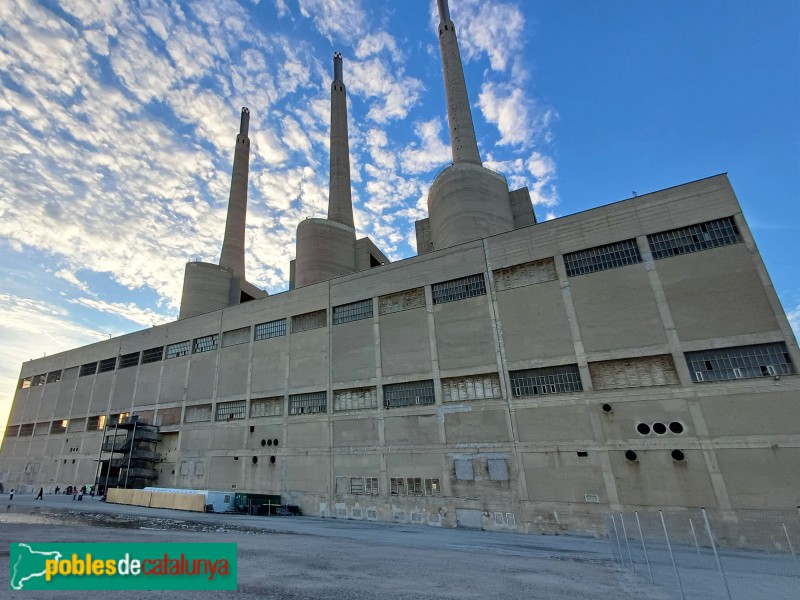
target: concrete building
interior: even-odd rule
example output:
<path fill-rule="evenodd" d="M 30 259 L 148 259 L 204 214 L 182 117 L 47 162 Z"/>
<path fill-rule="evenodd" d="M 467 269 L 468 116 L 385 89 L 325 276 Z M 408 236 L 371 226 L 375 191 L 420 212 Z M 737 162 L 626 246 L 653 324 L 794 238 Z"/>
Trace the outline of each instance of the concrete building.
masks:
<path fill-rule="evenodd" d="M 160 427 L 158 486 L 279 494 L 309 515 L 526 531 L 600 528 L 607 511 L 705 506 L 735 513 L 749 509 L 794 509 L 800 499 L 800 387 L 798 346 L 727 177 L 720 175 L 537 224 L 525 189 L 509 192 L 504 178 L 480 166 L 454 27 L 445 1 L 440 0 L 440 36 L 454 161 L 431 186 L 428 220 L 417 222 L 418 256 L 390 264 L 348 263 L 343 271 L 328 271 L 301 238 L 302 227 L 313 228 L 329 248 L 348 256 L 355 240 L 346 163 L 346 112 L 340 57 L 335 57 L 332 90 L 331 196 L 328 219 L 300 226 L 293 290 L 245 302 L 230 293 L 228 304 L 183 312 L 179 321 L 24 363 L 0 457 L 0 480 L 9 488 L 25 489 L 94 481 L 105 426 L 131 416 Z M 225 251 L 219 268 L 244 282 L 237 258 L 227 262 Z M 188 283 L 190 264 L 184 296 L 200 292 Z M 228 220 L 243 223 L 243 210 Z"/>

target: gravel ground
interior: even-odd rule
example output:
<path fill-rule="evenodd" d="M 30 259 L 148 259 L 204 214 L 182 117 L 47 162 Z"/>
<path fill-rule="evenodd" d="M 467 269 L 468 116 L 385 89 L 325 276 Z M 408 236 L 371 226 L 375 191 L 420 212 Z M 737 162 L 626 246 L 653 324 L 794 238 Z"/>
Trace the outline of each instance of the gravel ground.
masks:
<path fill-rule="evenodd" d="M 243 598 L 303 600 L 432 599 L 618 600 L 667 599 L 665 594 L 612 562 L 607 541 L 575 536 L 521 535 L 303 517 L 258 517 L 206 514 L 113 505 L 87 498 L 80 504 L 67 497 L 48 497 L 38 502 L 27 496 L 16 496 L 10 504 L 5 496 L 0 502 L 0 589 L 9 590 L 9 542 L 235 542 L 238 546 L 238 592 L 149 592 L 111 591 L 57 592 L 10 592 L 3 597 L 38 598 L 151 598 Z"/>

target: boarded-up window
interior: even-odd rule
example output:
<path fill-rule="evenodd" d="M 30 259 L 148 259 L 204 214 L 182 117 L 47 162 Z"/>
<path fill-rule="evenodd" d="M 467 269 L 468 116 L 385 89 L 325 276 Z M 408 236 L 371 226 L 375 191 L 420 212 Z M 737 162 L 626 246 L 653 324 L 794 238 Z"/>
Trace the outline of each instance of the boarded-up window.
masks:
<path fill-rule="evenodd" d="M 458 458 L 454 460 L 455 466 L 455 475 L 457 480 L 474 480 L 473 460 L 470 458 Z"/>
<path fill-rule="evenodd" d="M 86 427 L 86 422 L 84 418 L 80 418 L 74 419 L 69 420 L 68 426 L 66 431 L 70 433 L 75 432 L 83 432 Z"/>
<path fill-rule="evenodd" d="M 250 343 L 250 327 L 244 327 L 238 329 L 227 331 L 223 333 L 222 347 L 226 347 L 234 345 Z"/>
<path fill-rule="evenodd" d="M 67 380 L 76 379 L 78 376 L 79 368 L 80 367 L 76 366 L 65 369 L 62 376 L 62 380 Z"/>
<path fill-rule="evenodd" d="M 557 276 L 553 257 L 552 258 L 529 262 L 493 271 L 496 291 L 501 291 L 534 284 L 542 283 L 548 281 L 555 280 Z"/>
<path fill-rule="evenodd" d="M 502 397 L 499 377 L 495 372 L 490 374 L 467 376 L 463 377 L 447 378 L 442 380 L 443 401 L 448 402 L 455 402 L 471 400 L 489 399 Z"/>
<path fill-rule="evenodd" d="M 660 355 L 656 356 L 640 357 L 627 359 L 593 362 L 589 363 L 589 369 L 593 384 L 596 390 L 675 385 L 679 384 L 678 376 L 671 355 Z"/>
<path fill-rule="evenodd" d="M 423 307 L 425 306 L 425 297 L 424 288 L 416 288 L 379 297 L 379 313 L 383 315 Z"/>
<path fill-rule="evenodd" d="M 188 423 L 199 422 L 206 422 L 211 420 L 211 404 L 203 404 L 201 405 L 187 406 L 185 409 L 184 422 Z"/>
<path fill-rule="evenodd" d="M 552 367 L 547 367 L 514 371 L 509 371 L 511 381 L 512 393 L 515 397 L 562 393 L 578 392 L 582 391 L 582 384 L 577 364 Z"/>
<path fill-rule="evenodd" d="M 334 391 L 334 410 L 339 411 L 354 410 L 373 409 L 377 408 L 377 391 L 375 387 L 362 388 L 339 390 Z"/>
<path fill-rule="evenodd" d="M 283 400 L 284 400 L 283 396 L 279 396 L 275 397 L 251 399 L 250 416 L 255 417 L 278 416 L 282 414 Z"/>
<path fill-rule="evenodd" d="M 50 430 L 50 421 L 44 422 L 39 422 L 35 424 L 34 435 L 47 435 Z"/>
<path fill-rule="evenodd" d="M 165 426 L 180 424 L 181 409 L 180 407 L 175 407 L 171 408 L 165 408 L 159 409 L 158 414 L 159 426 Z"/>
<path fill-rule="evenodd" d="M 507 462 L 505 458 L 491 458 L 487 460 L 489 479 L 495 481 L 505 481 L 509 480 Z"/>
<path fill-rule="evenodd" d="M 292 317 L 292 333 L 296 333 L 313 329 L 325 327 L 327 323 L 326 309 L 316 311 L 293 316 Z"/>

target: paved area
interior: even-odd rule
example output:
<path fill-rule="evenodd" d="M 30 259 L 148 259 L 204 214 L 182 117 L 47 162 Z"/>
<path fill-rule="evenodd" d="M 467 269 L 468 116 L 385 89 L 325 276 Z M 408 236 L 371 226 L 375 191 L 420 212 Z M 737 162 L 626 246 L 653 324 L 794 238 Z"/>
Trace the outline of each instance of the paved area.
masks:
<path fill-rule="evenodd" d="M 54 592 L 9 592 L 9 542 L 129 541 L 134 542 L 234 542 L 238 544 L 238 592 L 147 592 L 144 597 L 177 599 L 198 597 L 307 600 L 326 599 L 484 599 L 600 600 L 667 599 L 663 592 L 613 564 L 606 540 L 568 536 L 521 535 L 303 517 L 263 517 L 207 514 L 114 505 L 87 498 L 79 503 L 66 496 L 46 496 L 43 501 L 35 501 L 32 496 L 16 496 L 11 503 L 4 494 L 0 499 L 0 586 L 4 597 L 51 598 Z M 62 598 L 140 598 L 141 592 L 58 592 Z"/>

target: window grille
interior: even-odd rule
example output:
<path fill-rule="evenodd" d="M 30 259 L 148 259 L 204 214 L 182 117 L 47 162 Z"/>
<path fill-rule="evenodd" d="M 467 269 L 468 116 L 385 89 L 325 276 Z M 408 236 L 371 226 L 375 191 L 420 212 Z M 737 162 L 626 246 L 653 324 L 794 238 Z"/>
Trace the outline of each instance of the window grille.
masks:
<path fill-rule="evenodd" d="M 292 415 L 318 413 L 323 413 L 327 412 L 327 392 L 314 392 L 312 393 L 290 395 L 289 400 L 289 414 Z"/>
<path fill-rule="evenodd" d="M 250 410 L 250 417 L 255 417 L 278 416 L 282 414 L 283 401 L 284 397 L 281 396 L 277 397 L 251 399 Z"/>
<path fill-rule="evenodd" d="M 439 478 L 427 478 L 424 480 L 425 490 L 425 496 L 441 496 L 441 487 Z"/>
<path fill-rule="evenodd" d="M 582 392 L 582 384 L 577 364 L 570 365 L 513 371 L 509 371 L 513 396 L 517 397 L 559 393 Z"/>
<path fill-rule="evenodd" d="M 255 325 L 255 334 L 254 339 L 257 341 L 286 335 L 286 319 L 281 319 L 259 324 Z"/>
<path fill-rule="evenodd" d="M 140 352 L 136 352 L 120 356 L 120 361 L 119 368 L 121 369 L 139 365 Z"/>
<path fill-rule="evenodd" d="M 162 360 L 164 352 L 164 347 L 160 346 L 143 351 L 142 356 L 142 364 L 146 364 L 151 363 L 158 362 Z"/>
<path fill-rule="evenodd" d="M 292 316 L 292 321 L 291 328 L 292 333 L 298 333 L 304 331 L 325 327 L 327 323 L 327 314 L 326 309 L 316 311 L 299 315 Z"/>
<path fill-rule="evenodd" d="M 89 363 L 81 365 L 79 373 L 79 377 L 89 376 L 96 374 L 97 370 L 97 362 L 92 362 L 94 363 Z"/>
<path fill-rule="evenodd" d="M 507 525 L 512 526 L 516 526 L 516 521 L 515 514 L 513 513 L 506 513 L 506 521 Z"/>
<path fill-rule="evenodd" d="M 650 248 L 654 259 L 658 259 L 739 243 L 743 241 L 732 216 L 721 219 L 650 235 L 647 236 Z"/>
<path fill-rule="evenodd" d="M 730 380 L 744 378 L 755 378 L 797 374 L 784 342 L 772 343 L 690 352 L 684 353 L 694 382 L 701 382 Z"/>
<path fill-rule="evenodd" d="M 421 381 L 386 385 L 383 386 L 384 396 L 384 403 L 386 408 L 391 408 L 416 405 L 427 405 L 434 404 L 435 400 L 432 380 Z"/>
<path fill-rule="evenodd" d="M 405 479 L 401 478 L 391 477 L 390 480 L 390 491 L 391 495 L 396 496 L 402 496 L 406 495 L 405 486 Z"/>
<path fill-rule="evenodd" d="M 193 353 L 201 353 L 216 350 L 218 346 L 218 333 L 209 335 L 194 339 L 193 346 Z"/>
<path fill-rule="evenodd" d="M 238 400 L 236 401 L 222 402 L 217 404 L 216 409 L 216 421 L 229 421 L 243 419 L 246 417 L 246 400 Z"/>
<path fill-rule="evenodd" d="M 407 486 L 407 496 L 424 496 L 424 490 L 421 478 L 407 478 L 406 482 Z"/>
<path fill-rule="evenodd" d="M 187 339 L 186 341 L 170 344 L 166 346 L 165 359 L 170 359 L 183 356 L 188 355 L 189 351 L 190 343 Z"/>
<path fill-rule="evenodd" d="M 50 432 L 52 434 L 59 434 L 67 432 L 67 428 L 69 421 L 67 420 L 56 420 L 51 423 Z"/>
<path fill-rule="evenodd" d="M 58 370 L 48 373 L 46 381 L 46 383 L 53 383 L 58 382 L 61 380 L 62 370 Z"/>
<path fill-rule="evenodd" d="M 46 380 L 46 374 L 37 374 L 32 377 L 31 382 L 31 387 L 35 387 L 40 386 L 45 384 Z"/>
<path fill-rule="evenodd" d="M 32 378 L 30 377 L 24 377 L 26 378 L 21 378 L 19 381 L 18 389 L 26 389 L 31 387 L 31 382 Z"/>
<path fill-rule="evenodd" d="M 222 347 L 227 347 L 235 345 L 250 343 L 250 326 L 246 327 L 240 328 L 234 330 L 230 330 L 223 333 L 222 343 Z"/>
<path fill-rule="evenodd" d="M 485 280 L 483 274 L 478 274 L 438 283 L 432 285 L 432 295 L 434 304 L 439 304 L 484 295 L 486 294 Z"/>
<path fill-rule="evenodd" d="M 368 299 L 339 306 L 333 307 L 333 324 L 335 325 L 363 319 L 372 318 L 373 314 L 373 303 L 372 299 Z"/>
<path fill-rule="evenodd" d="M 474 475 L 473 460 L 470 458 L 458 458 L 454 460 L 455 466 L 455 474 L 457 480 L 474 480 Z"/>
<path fill-rule="evenodd" d="M 130 413 L 124 412 L 121 413 L 109 415 L 108 420 L 108 425 L 111 426 L 118 424 L 122 424 L 125 423 L 127 418 L 129 417 Z"/>
<path fill-rule="evenodd" d="M 105 427 L 107 419 L 105 415 L 100 415 L 97 416 L 88 417 L 86 431 L 102 431 Z"/>
<path fill-rule="evenodd" d="M 76 379 L 78 376 L 79 366 L 74 366 L 76 367 L 71 367 L 64 370 L 62 376 L 62 381 Z"/>
<path fill-rule="evenodd" d="M 377 477 L 364 477 L 364 495 L 379 495 L 379 486 Z"/>
<path fill-rule="evenodd" d="M 24 424 L 20 425 L 18 435 L 20 437 L 32 436 L 34 428 L 34 423 Z"/>
<path fill-rule="evenodd" d="M 504 524 L 503 512 L 495 512 L 494 515 L 495 524 L 502 525 Z"/>
<path fill-rule="evenodd" d="M 115 370 L 117 360 L 116 356 L 111 358 L 102 360 L 99 364 L 98 373 L 102 373 L 111 371 Z"/>
<path fill-rule="evenodd" d="M 355 495 L 364 495 L 364 477 L 350 477 L 350 494 Z"/>
<path fill-rule="evenodd" d="M 638 263 L 642 260 L 635 238 L 616 243 L 565 254 L 564 259 L 566 270 L 568 276 L 575 276 Z"/>
<path fill-rule="evenodd" d="M 487 460 L 489 479 L 493 481 L 508 481 L 509 477 L 507 463 L 506 459 L 498 458 L 491 458 Z"/>

